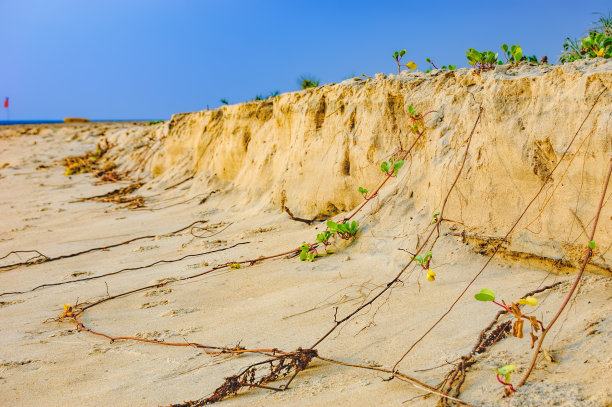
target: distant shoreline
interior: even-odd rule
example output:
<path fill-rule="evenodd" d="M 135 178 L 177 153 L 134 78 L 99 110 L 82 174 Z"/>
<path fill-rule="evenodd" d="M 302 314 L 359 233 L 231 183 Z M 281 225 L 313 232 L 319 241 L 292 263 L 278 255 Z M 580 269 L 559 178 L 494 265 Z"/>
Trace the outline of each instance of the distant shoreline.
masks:
<path fill-rule="evenodd" d="M 64 124 L 64 120 L 8 120 L 0 120 L 0 126 L 9 125 L 24 125 L 47 124 Z M 91 120 L 91 123 L 110 122 L 147 122 L 159 119 L 135 119 L 131 120 L 113 119 L 102 119 L 100 120 Z"/>

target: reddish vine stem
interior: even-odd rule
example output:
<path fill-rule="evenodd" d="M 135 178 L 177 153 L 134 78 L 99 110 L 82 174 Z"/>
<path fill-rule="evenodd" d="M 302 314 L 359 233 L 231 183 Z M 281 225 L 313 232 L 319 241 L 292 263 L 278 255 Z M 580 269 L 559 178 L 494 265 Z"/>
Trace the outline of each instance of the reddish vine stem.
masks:
<path fill-rule="evenodd" d="M 582 263 L 580 270 L 571 288 L 564 301 L 551 321 L 543 331 L 534 351 L 534 355 L 527 371 L 519 383 L 515 388 L 519 388 L 524 385 L 534 368 L 543 342 L 547 334 L 560 316 L 576 290 L 585 270 L 586 266 L 593 255 L 593 251 L 591 247 L 587 245 L 587 252 Z M 612 172 L 612 157 L 609 163 L 609 168 L 596 214 L 589 240 L 593 241 L 602 208 Z"/>
<path fill-rule="evenodd" d="M 377 196 L 380 190 L 394 175 L 387 173 L 385 177 L 372 193 L 368 195 L 364 196 L 364 201 L 354 210 L 352 214 L 343 220 L 347 221 L 351 220 L 356 214 L 360 212 L 365 205 L 371 200 Z M 404 153 L 401 158 L 402 160 L 406 159 L 418 142 L 425 133 L 425 128 L 418 133 L 418 135 L 408 149 L 404 151 Z"/>
<path fill-rule="evenodd" d="M 555 171 L 559 166 L 569 151 L 577 136 L 592 112 L 600 97 L 608 88 L 604 88 L 597 96 L 593 104 L 558 161 L 549 173 L 539 189 L 527 205 L 497 246 L 495 248 L 483 266 L 469 282 L 443 315 L 420 337 L 413 343 L 397 362 L 396 367 L 414 348 L 418 344 L 452 311 L 455 306 L 473 284 L 485 270 L 498 252 L 502 244 L 512 232 L 544 189 Z"/>
<path fill-rule="evenodd" d="M 204 345 L 196 342 L 168 342 L 160 340 L 156 340 L 127 336 L 123 336 L 115 337 L 90 329 L 81 322 L 76 319 L 77 316 L 73 316 L 72 319 L 79 331 L 85 331 L 95 335 L 103 337 L 108 339 L 112 342 L 122 340 L 126 340 L 178 347 L 191 347 L 203 349 L 206 354 L 230 354 L 255 353 L 264 354 L 268 356 L 272 356 L 276 354 L 290 354 L 286 352 L 277 349 L 245 349 L 238 346 L 234 348 L 230 348 L 217 346 Z"/>
<path fill-rule="evenodd" d="M 358 307 L 342 319 L 336 321 L 332 328 L 328 331 L 310 347 L 314 348 L 318 345 L 330 335 L 342 324 L 347 321 L 362 310 L 373 303 L 396 283 L 397 283 L 402 276 L 414 261 L 414 256 L 400 271 L 393 279 L 386 284 L 384 288 L 380 291 L 371 299 Z M 477 125 L 480 120 L 483 110 L 482 106 L 480 106 L 477 118 L 468 137 L 467 147 L 465 152 L 464 161 L 469 149 L 469 145 Z M 417 250 L 417 253 L 423 249 L 437 228 L 432 228 L 428 236 Z M 449 196 L 455 185 L 456 179 L 448 192 Z M 458 174 L 460 174 L 463 167 L 462 165 Z M 443 208 L 440 215 L 442 217 L 444 208 Z M 397 364 L 393 368 L 394 371 Z"/>
<path fill-rule="evenodd" d="M 472 404 L 451 396 L 417 379 L 400 372 L 373 366 L 369 366 L 344 362 L 343 362 L 317 355 L 316 358 L 331 363 L 337 364 L 343 366 L 352 367 L 376 371 L 390 374 L 399 379 L 411 383 L 416 387 L 428 392 L 428 393 L 432 393 L 444 398 L 449 399 L 466 406 L 470 407 L 474 407 Z"/>

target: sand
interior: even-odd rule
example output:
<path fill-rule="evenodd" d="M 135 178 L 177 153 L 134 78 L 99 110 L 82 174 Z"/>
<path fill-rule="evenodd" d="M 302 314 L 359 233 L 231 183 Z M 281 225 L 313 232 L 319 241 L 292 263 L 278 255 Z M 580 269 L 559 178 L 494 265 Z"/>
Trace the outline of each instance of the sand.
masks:
<path fill-rule="evenodd" d="M 509 79 L 500 70 L 475 77 L 470 71 L 381 77 L 367 84 L 355 80 L 314 90 L 283 95 L 269 101 L 224 107 L 219 110 L 177 115 L 171 121 L 150 127 L 147 123 L 101 123 L 0 127 L 0 256 L 15 250 L 37 250 L 49 257 L 105 246 L 142 236 L 154 236 L 102 251 L 0 271 L 0 292 L 26 291 L 44 283 L 68 283 L 0 297 L 0 405 L 34 406 L 165 405 L 205 397 L 241 368 L 266 358 L 261 355 L 208 355 L 202 349 L 107 339 L 77 330 L 70 318 L 59 319 L 64 304 L 86 303 L 155 283 L 197 274 L 219 265 L 289 251 L 314 238 L 326 225 L 319 220 L 309 224 L 289 219 L 287 208 L 297 218 L 340 218 L 360 202 L 357 186 L 372 188 L 381 178 L 379 162 L 409 140 L 404 99 L 424 100 L 421 111 L 436 107 L 445 113 L 428 115 L 428 135 L 397 178 L 393 178 L 356 218 L 361 228 L 355 240 L 337 246 L 334 254 L 309 262 L 286 256 L 237 269 L 226 268 L 118 298 L 86 311 L 80 318 L 87 327 L 111 335 L 232 347 L 293 349 L 309 347 L 343 317 L 380 290 L 411 258 L 403 249 L 414 250 L 457 171 L 466 139 L 478 112 L 464 91 L 479 88 L 485 112 L 462 176 L 449 204 L 448 217 L 434 251 L 435 282 L 427 282 L 423 270 L 412 268 L 392 290 L 351 319 L 316 348 L 321 356 L 351 363 L 389 368 L 446 310 L 487 259 L 491 247 L 542 183 L 542 175 L 559 157 L 597 96 L 611 80 L 610 62 L 552 68 L 522 68 Z M 438 385 L 460 356 L 467 354 L 500 308 L 473 300 L 473 295 L 487 286 L 509 303 L 536 289 L 561 281 L 559 286 L 536 295 L 540 303 L 529 311 L 545 322 L 550 320 L 567 293 L 586 243 L 577 218 L 589 228 L 611 150 L 609 90 L 601 98 L 580 135 L 588 140 L 563 179 L 548 207 L 541 202 L 525 219 L 531 220 L 543 208 L 536 224 L 513 237 L 447 317 L 402 362 L 398 369 L 432 386 Z M 596 256 L 574 300 L 544 342 L 545 349 L 529 382 L 507 401 L 492 369 L 511 363 L 518 367 L 512 381 L 516 383 L 530 361 L 529 338 L 508 337 L 477 356 L 458 397 L 475 405 L 541 406 L 611 406 L 612 285 L 608 247 L 612 242 L 612 210 L 608 203 L 602 212 Z M 439 396 L 420 397 L 426 392 L 379 372 L 336 365 L 314 359 L 306 371 L 300 373 L 286 392 L 254 389 L 222 401 L 223 405 L 436 405 Z M 105 159 L 114 160 L 129 179 L 102 184 L 90 173 L 66 176 L 60 159 L 94 150 L 102 137 L 112 142 Z M 145 207 L 135 208 L 108 202 L 78 201 L 132 184 L 137 179 L 145 184 L 133 193 L 145 197 Z M 197 256 L 82 282 L 71 281 L 193 254 Z M 209 229 L 197 238 L 189 232 L 170 233 L 199 220 Z M 0 261 L 0 266 L 20 261 L 14 255 Z M 570 118 L 563 114 L 572 105 L 577 113 Z M 350 169 L 347 175 L 344 152 L 348 151 Z M 510 113 L 515 106 L 524 106 L 521 113 Z"/>

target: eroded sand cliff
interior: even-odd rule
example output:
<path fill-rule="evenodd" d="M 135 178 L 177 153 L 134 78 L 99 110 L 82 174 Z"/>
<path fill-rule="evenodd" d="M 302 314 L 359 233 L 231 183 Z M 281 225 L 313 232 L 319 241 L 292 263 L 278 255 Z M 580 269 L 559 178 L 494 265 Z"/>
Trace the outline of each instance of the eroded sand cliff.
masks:
<path fill-rule="evenodd" d="M 293 350 L 311 345 L 341 318 L 374 296 L 404 267 L 425 235 L 460 169 L 460 175 L 449 198 L 432 262 L 437 281 L 427 282 L 421 268 L 411 268 L 391 290 L 316 347 L 321 355 L 346 362 L 389 368 L 451 305 L 544 183 L 545 187 L 512 233 L 498 255 L 451 312 L 401 363 L 398 369 L 436 387 L 461 356 L 468 353 L 498 310 L 493 304 L 476 302 L 472 295 L 487 286 L 508 302 L 557 281 L 562 284 L 538 294 L 537 317 L 549 322 L 563 300 L 584 253 L 612 151 L 612 63 L 598 60 L 554 67 L 503 67 L 479 74 L 471 70 L 378 76 L 370 81 L 356 79 L 260 101 L 177 115 L 160 125 L 117 123 L 0 127 L 1 255 L 17 250 L 37 250 L 50 258 L 143 236 L 152 236 L 124 245 L 55 261 L 0 269 L 0 405 L 161 405 L 202 398 L 242 368 L 263 358 L 258 355 L 209 355 L 195 348 L 109 340 L 76 329 L 71 320 L 57 319 L 64 303 L 89 303 L 151 284 L 170 283 L 117 298 L 85 312 L 81 320 L 89 327 L 112 336 L 129 336 L 171 342 L 187 341 L 220 346 Z M 608 191 L 596 235 L 597 248 L 577 297 L 548 337 L 532 379 L 509 400 L 510 405 L 610 405 L 610 377 L 612 214 Z M 417 398 L 423 391 L 377 372 L 344 367 L 317 360 L 297 376 L 289 391 L 273 392 L 257 389 L 223 401 L 226 405 L 389 405 L 436 405 L 438 397 Z M 408 149 L 415 139 L 407 106 L 429 113 L 424 120 L 426 129 L 399 172 L 355 218 L 361 224 L 357 238 L 312 263 L 286 257 L 233 269 L 215 266 L 293 250 L 323 230 L 325 218 L 340 220 L 364 200 L 357 187 L 372 188 L 381 181 L 380 163 L 398 149 Z M 517 365 L 516 381 L 530 360 L 529 339 L 508 337 L 474 357 L 459 397 L 478 406 L 508 404 L 492 370 L 509 362 Z M 59 159 L 93 150 L 102 138 L 112 145 L 103 159 L 118 164 L 117 171 L 130 177 L 116 183 L 97 184 L 91 174 L 65 175 Z M 146 206 L 129 208 L 108 203 L 79 199 L 103 194 L 138 180 L 144 184 L 132 194 L 142 195 Z M 199 219 L 207 230 L 173 232 Z M 481 105 L 483 109 L 462 168 L 462 160 Z M 0 267 L 20 261 L 15 254 L 0 260 Z M 149 264 L 188 255 L 194 256 L 171 263 Z M 199 278 L 175 281 L 213 268 Z M 62 284 L 29 291 L 47 282 Z M 147 267 L 108 275 L 123 268 Z"/>

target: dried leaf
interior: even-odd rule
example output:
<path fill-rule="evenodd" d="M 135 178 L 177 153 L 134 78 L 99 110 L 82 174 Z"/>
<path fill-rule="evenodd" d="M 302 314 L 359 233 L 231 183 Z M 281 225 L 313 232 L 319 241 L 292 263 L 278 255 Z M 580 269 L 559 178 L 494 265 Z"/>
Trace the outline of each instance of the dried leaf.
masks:
<path fill-rule="evenodd" d="M 535 344 L 538 339 L 539 338 L 532 333 L 530 333 L 531 339 L 531 349 L 533 349 Z"/>
<path fill-rule="evenodd" d="M 519 338 L 523 338 L 523 326 L 524 320 L 520 319 L 517 319 L 514 324 L 513 327 L 513 336 Z"/>
<path fill-rule="evenodd" d="M 533 332 L 537 332 L 541 329 L 539 328 L 544 326 L 543 325 L 540 321 L 539 322 L 535 316 L 524 316 L 530 321 L 532 328 Z"/>

